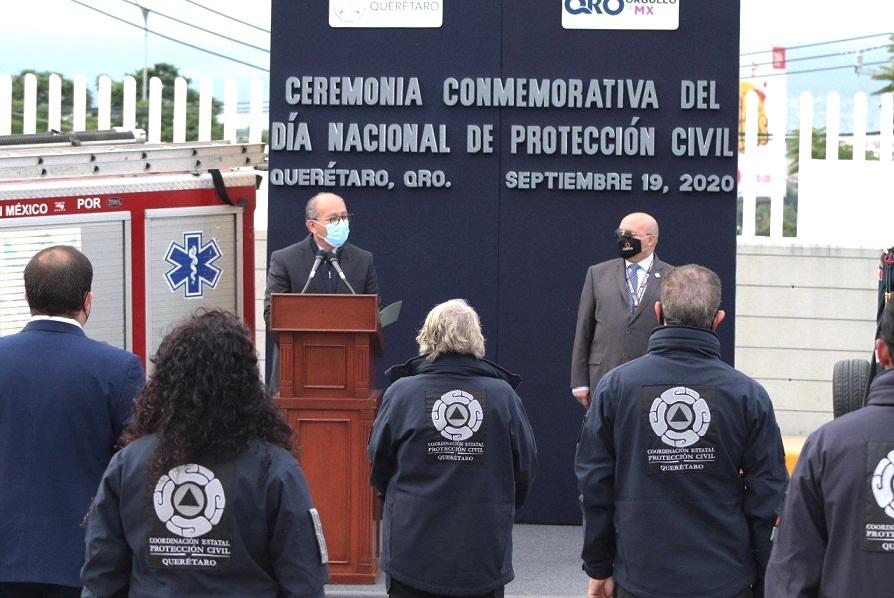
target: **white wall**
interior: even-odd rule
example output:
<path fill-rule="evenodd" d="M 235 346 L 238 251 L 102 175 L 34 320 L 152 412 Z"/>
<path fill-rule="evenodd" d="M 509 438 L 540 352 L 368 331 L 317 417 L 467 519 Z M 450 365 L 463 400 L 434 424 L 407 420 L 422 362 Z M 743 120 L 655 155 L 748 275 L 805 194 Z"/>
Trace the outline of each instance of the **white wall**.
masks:
<path fill-rule="evenodd" d="M 832 418 L 832 369 L 837 360 L 853 358 L 869 359 L 872 355 L 877 305 L 878 266 L 881 249 L 847 248 L 765 241 L 759 244 L 740 240 L 737 253 L 736 367 L 761 382 L 767 389 L 772 399 L 784 435 L 804 435 Z"/>

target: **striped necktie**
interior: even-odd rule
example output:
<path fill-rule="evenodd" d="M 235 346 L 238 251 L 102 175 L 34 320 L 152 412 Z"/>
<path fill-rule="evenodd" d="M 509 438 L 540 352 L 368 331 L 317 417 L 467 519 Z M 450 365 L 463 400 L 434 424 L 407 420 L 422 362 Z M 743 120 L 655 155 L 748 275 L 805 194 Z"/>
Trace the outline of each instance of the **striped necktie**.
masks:
<path fill-rule="evenodd" d="M 628 285 L 628 300 L 630 315 L 634 315 L 637 306 L 638 282 L 638 272 L 639 268 L 637 264 L 630 264 L 627 268 L 629 284 Z"/>

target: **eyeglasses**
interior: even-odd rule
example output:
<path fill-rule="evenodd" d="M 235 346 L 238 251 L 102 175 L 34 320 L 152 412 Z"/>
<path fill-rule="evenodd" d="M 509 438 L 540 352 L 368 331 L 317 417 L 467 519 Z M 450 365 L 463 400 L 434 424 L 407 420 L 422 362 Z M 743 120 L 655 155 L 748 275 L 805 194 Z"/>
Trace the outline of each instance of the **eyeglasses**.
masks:
<path fill-rule="evenodd" d="M 618 239 L 625 237 L 643 238 L 653 236 L 655 236 L 651 233 L 645 233 L 641 235 L 636 233 L 632 231 L 621 229 L 615 230 L 615 234 Z"/>
<path fill-rule="evenodd" d="M 342 221 L 346 222 L 350 222 L 353 218 L 355 214 L 349 213 L 342 213 L 344 214 L 333 215 L 324 220 L 329 224 L 336 224 Z M 311 220 L 318 222 L 324 222 L 323 219 L 315 218 Z"/>

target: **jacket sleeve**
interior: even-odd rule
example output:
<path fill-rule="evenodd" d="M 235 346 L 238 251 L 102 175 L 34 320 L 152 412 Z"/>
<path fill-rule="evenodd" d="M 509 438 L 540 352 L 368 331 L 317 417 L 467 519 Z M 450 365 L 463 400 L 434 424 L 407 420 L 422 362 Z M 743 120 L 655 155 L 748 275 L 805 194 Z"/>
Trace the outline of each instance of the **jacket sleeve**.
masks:
<path fill-rule="evenodd" d="M 281 254 L 274 252 L 271 255 L 267 276 L 264 300 L 264 309 L 263 314 L 266 325 L 269 327 L 270 323 L 270 297 L 272 293 L 283 293 L 291 291 L 291 281 L 286 266 L 283 262 Z"/>
<path fill-rule="evenodd" d="M 824 513 L 822 489 L 819 484 L 822 474 L 818 458 L 817 441 L 812 436 L 806 441 L 790 482 L 779 526 L 766 573 L 765 594 L 766 598 L 806 598 L 819 596 L 822 570 L 826 549 L 827 529 Z"/>
<path fill-rule="evenodd" d="M 85 562 L 81 571 L 81 580 L 83 584 L 82 596 L 90 598 L 97 597 L 101 598 L 127 596 L 131 573 L 132 553 L 125 537 L 119 507 L 119 494 L 121 483 L 120 452 L 112 459 L 103 476 L 87 518 Z"/>
<path fill-rule="evenodd" d="M 363 294 L 378 294 L 379 291 L 378 286 L 377 274 L 372 256 L 371 255 L 368 269 Z"/>
<path fill-rule="evenodd" d="M 575 459 L 575 469 L 577 477 L 584 523 L 584 543 L 581 556 L 584 562 L 583 568 L 592 579 L 603 579 L 611 576 L 615 554 L 614 513 L 614 493 L 615 459 L 613 440 L 613 422 L 610 412 L 608 385 L 609 379 L 603 378 L 598 385 L 594 400 L 586 414 L 578 441 Z"/>
<path fill-rule="evenodd" d="M 776 519 L 781 507 L 788 478 L 785 462 L 784 447 L 771 402 L 764 389 L 760 388 L 758 395 L 758 407 L 752 420 L 748 443 L 745 450 L 742 465 L 743 478 L 745 483 L 744 514 L 748 523 L 752 548 L 756 562 L 757 579 L 752 587 L 756 597 L 762 596 L 763 580 L 772 544 L 771 536 Z"/>
<path fill-rule="evenodd" d="M 268 495 L 269 507 L 273 513 L 269 549 L 275 577 L 279 585 L 281 597 L 310 598 L 320 598 L 324 596 L 324 585 L 328 578 L 328 569 L 323 557 L 326 553 L 321 527 L 318 536 L 311 511 L 312 505 L 310 495 L 302 471 L 295 460 L 288 456 L 278 473 L 273 477 L 271 490 Z"/>
<path fill-rule="evenodd" d="M 396 469 L 396 452 L 393 416 L 394 390 L 396 386 L 392 385 L 385 393 L 382 402 L 371 431 L 368 446 L 368 458 L 371 465 L 370 483 L 383 496 L 385 496 L 388 484 Z"/>
<path fill-rule="evenodd" d="M 589 370 L 589 357 L 590 349 L 595 333 L 595 322 L 594 318 L 595 306 L 595 297 L 593 293 L 593 269 L 591 266 L 587 272 L 584 284 L 581 292 L 572 351 L 571 376 L 571 388 L 586 386 L 590 385 Z"/>
<path fill-rule="evenodd" d="M 135 397 L 145 383 L 145 377 L 142 365 L 137 356 L 129 354 L 126 366 L 118 395 L 111 406 L 112 414 L 113 437 L 116 442 L 120 437 L 127 422 L 131 416 Z"/>
<path fill-rule="evenodd" d="M 513 390 L 513 418 L 510 431 L 510 436 L 515 482 L 515 503 L 516 509 L 520 509 L 524 504 L 536 474 L 538 466 L 537 450 L 534 435 L 520 397 Z"/>

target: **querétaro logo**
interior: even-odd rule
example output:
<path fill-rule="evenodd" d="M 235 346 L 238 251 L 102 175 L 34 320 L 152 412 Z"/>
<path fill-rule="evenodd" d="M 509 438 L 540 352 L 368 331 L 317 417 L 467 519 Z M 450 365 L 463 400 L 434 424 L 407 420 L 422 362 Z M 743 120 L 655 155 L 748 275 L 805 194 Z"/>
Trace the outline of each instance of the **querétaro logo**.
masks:
<path fill-rule="evenodd" d="M 186 232 L 184 236 L 184 243 L 181 245 L 171 241 L 164 260 L 174 266 L 164 275 L 172 292 L 183 285 L 186 297 L 202 297 L 204 292 L 204 285 L 215 288 L 219 280 L 222 270 L 213 264 L 222 254 L 215 239 L 203 244 L 201 232 Z"/>
<path fill-rule="evenodd" d="M 443 394 L 434 404 L 431 411 L 431 419 L 434 426 L 445 439 L 456 441 L 463 441 L 472 437 L 474 433 L 478 431 L 484 419 L 484 414 L 481 404 L 470 394 L 461 390 L 454 390 Z"/>
<path fill-rule="evenodd" d="M 682 386 L 671 388 L 663 392 L 652 403 L 649 414 L 649 421 L 654 432 L 660 438 L 663 443 L 672 447 L 688 447 L 699 441 L 706 433 L 709 427 L 711 418 L 710 408 L 705 400 L 695 390 Z"/>
<path fill-rule="evenodd" d="M 212 471 L 198 464 L 188 464 L 173 468 L 160 478 L 154 490 L 153 499 L 155 514 L 170 532 L 183 538 L 196 538 L 208 533 L 221 521 L 226 504 L 226 499 L 221 482 Z"/>
<path fill-rule="evenodd" d="M 894 519 L 894 451 L 891 451 L 883 458 L 878 462 L 871 480 L 871 485 L 874 498 L 879 507 L 883 509 L 888 517 Z"/>

